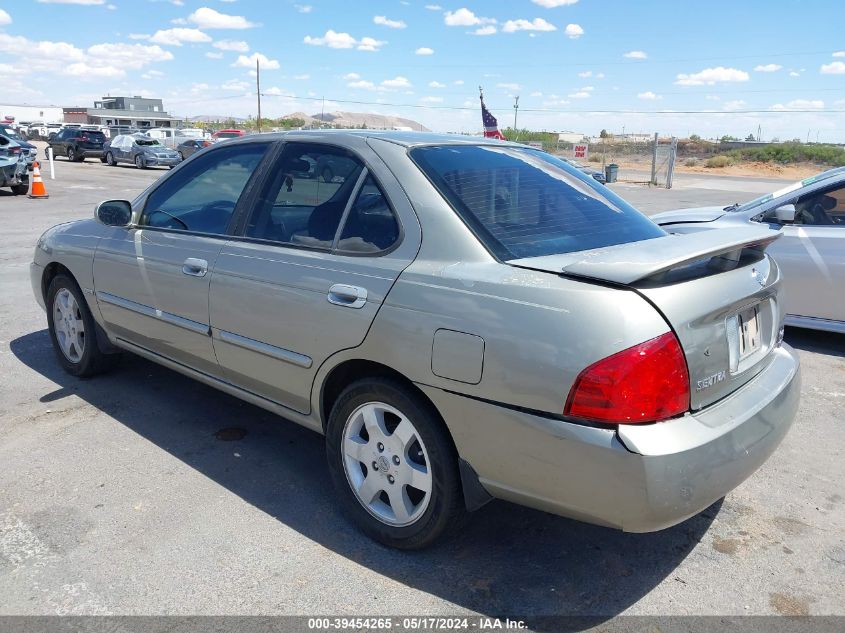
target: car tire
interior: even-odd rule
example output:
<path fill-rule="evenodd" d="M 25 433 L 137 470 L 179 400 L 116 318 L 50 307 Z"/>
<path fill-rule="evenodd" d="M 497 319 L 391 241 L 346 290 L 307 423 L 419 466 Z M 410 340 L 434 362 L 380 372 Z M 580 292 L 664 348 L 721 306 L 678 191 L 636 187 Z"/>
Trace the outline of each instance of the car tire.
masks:
<path fill-rule="evenodd" d="M 332 182 L 334 175 L 332 169 L 326 165 L 321 172 L 321 177 L 324 183 L 328 183 Z"/>
<path fill-rule="evenodd" d="M 180 158 L 183 162 L 185 159 L 185 157 L 182 151 L 179 151 L 178 153 L 180 157 Z"/>
<path fill-rule="evenodd" d="M 97 341 L 96 324 L 82 293 L 75 281 L 70 277 L 60 274 L 51 281 L 46 294 L 45 301 L 47 307 L 48 329 L 55 353 L 64 370 L 77 377 L 89 377 L 107 370 L 112 367 L 119 357 L 115 354 L 106 354 L 101 351 Z"/>
<path fill-rule="evenodd" d="M 22 195 L 27 194 L 29 190 L 29 186 L 25 184 L 18 185 L 11 186 L 11 190 L 14 195 Z"/>
<path fill-rule="evenodd" d="M 140 155 L 136 155 L 135 160 L 135 164 L 138 169 L 146 169 L 146 166 L 141 156 Z"/>
<path fill-rule="evenodd" d="M 76 162 L 77 160 L 76 153 L 74 149 L 72 148 L 67 148 L 66 155 L 69 162 Z"/>
<path fill-rule="evenodd" d="M 362 531 L 374 540 L 390 547 L 408 550 L 421 549 L 455 531 L 463 524 L 467 514 L 463 498 L 456 450 L 437 411 L 416 392 L 398 381 L 382 378 L 357 380 L 343 391 L 332 408 L 326 431 L 326 447 L 329 471 L 345 511 Z M 372 419 L 381 420 L 372 427 Z"/>
<path fill-rule="evenodd" d="M 107 165 L 112 166 L 116 166 L 116 162 L 112 153 L 111 152 L 107 152 L 105 157 L 105 161 Z"/>

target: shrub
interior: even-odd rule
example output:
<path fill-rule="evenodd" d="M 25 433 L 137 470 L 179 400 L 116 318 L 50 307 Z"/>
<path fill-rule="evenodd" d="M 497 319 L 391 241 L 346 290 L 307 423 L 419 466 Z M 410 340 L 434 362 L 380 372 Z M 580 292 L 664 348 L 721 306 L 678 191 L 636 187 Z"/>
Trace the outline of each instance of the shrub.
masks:
<path fill-rule="evenodd" d="M 689 159 L 688 159 L 684 162 L 684 166 L 689 167 L 693 167 L 697 165 L 698 163 L 697 159 L 691 158 Z"/>
<path fill-rule="evenodd" d="M 705 168 L 723 168 L 728 166 L 732 164 L 733 160 L 729 156 L 723 155 L 719 155 L 708 159 L 705 163 Z"/>
<path fill-rule="evenodd" d="M 594 155 L 589 155 L 588 160 L 589 162 L 593 162 L 596 163 L 601 162 L 601 158 L 599 155 L 593 154 Z"/>

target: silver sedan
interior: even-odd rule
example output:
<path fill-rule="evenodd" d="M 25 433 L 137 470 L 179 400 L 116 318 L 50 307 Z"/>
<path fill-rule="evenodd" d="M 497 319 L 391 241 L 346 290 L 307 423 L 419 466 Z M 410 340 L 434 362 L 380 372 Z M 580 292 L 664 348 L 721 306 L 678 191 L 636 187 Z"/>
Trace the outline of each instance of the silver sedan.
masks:
<path fill-rule="evenodd" d="M 786 325 L 845 333 L 845 293 L 842 288 L 845 277 L 845 167 L 840 167 L 797 182 L 744 204 L 685 209 L 658 214 L 651 219 L 672 233 L 685 233 L 717 228 L 726 229 L 751 226 L 769 225 L 782 230 L 783 236 L 768 251 L 777 261 L 784 273 Z"/>
<path fill-rule="evenodd" d="M 210 147 L 155 182 L 133 202 L 114 200 L 98 204 L 94 218 L 56 226 L 39 238 L 30 272 L 36 300 L 44 307 L 58 362 L 74 376 L 90 376 L 111 367 L 120 352 L 131 352 L 220 389 L 325 435 L 328 469 L 347 514 L 370 536 L 392 547 L 421 548 L 462 525 L 466 513 L 497 497 L 588 522 L 636 532 L 664 529 L 702 511 L 747 478 L 777 449 L 799 407 L 800 372 L 797 354 L 782 342 L 781 272 L 765 251 L 781 234 L 766 225 L 671 236 L 604 186 L 552 155 L 526 147 L 484 139 L 395 132 L 314 131 L 245 137 Z M 313 161 L 334 165 L 332 179 L 308 177 Z"/>

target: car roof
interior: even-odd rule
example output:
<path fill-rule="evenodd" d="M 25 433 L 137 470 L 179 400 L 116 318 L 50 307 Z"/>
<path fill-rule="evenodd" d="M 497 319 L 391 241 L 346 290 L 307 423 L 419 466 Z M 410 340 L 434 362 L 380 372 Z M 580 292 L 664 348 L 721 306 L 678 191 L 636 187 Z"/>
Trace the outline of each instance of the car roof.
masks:
<path fill-rule="evenodd" d="M 258 138 L 274 140 L 321 141 L 330 141 L 341 143 L 370 138 L 383 140 L 407 147 L 431 145 L 487 145 L 512 147 L 526 149 L 534 149 L 526 145 L 478 136 L 472 136 L 453 134 L 442 134 L 427 132 L 417 132 L 382 130 L 350 129 L 330 130 L 301 130 L 249 135 L 237 140 L 227 141 L 227 143 L 240 143 Z"/>

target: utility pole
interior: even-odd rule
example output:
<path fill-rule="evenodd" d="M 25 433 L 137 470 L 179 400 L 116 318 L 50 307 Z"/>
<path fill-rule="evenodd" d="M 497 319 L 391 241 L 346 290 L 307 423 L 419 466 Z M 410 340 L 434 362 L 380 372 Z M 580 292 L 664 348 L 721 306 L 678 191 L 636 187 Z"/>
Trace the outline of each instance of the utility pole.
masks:
<path fill-rule="evenodd" d="M 517 120 L 519 96 L 515 96 L 514 111 L 514 132 L 516 135 L 517 129 Z"/>
<path fill-rule="evenodd" d="M 261 132 L 261 98 L 260 91 L 260 73 L 259 60 L 256 55 L 256 80 L 257 102 L 257 111 L 258 115 L 257 124 L 257 130 L 260 135 Z"/>
<path fill-rule="evenodd" d="M 320 128 L 324 127 L 323 126 L 324 118 L 325 102 L 325 98 L 323 95 L 322 100 L 321 114 L 320 121 Z"/>

